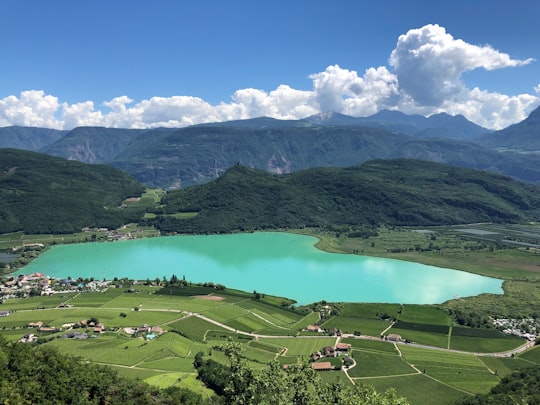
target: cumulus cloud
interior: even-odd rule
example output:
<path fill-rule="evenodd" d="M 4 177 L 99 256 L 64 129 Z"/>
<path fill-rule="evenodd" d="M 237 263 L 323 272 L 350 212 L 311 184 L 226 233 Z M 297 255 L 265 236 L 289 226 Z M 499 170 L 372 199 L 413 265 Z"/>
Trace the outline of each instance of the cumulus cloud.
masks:
<path fill-rule="evenodd" d="M 59 129 L 63 128 L 63 123 L 55 117 L 60 105 L 58 98 L 51 95 L 47 95 L 42 91 L 31 90 L 21 92 L 20 96 L 18 97 L 12 95 L 0 100 L 0 126 L 6 126 L 13 125 L 24 126 L 45 127 Z"/>
<path fill-rule="evenodd" d="M 70 129 L 77 126 L 98 126 L 132 128 L 180 127 L 207 122 L 216 122 L 265 116 L 281 119 L 299 119 L 321 112 L 333 111 L 354 116 L 369 116 L 383 109 L 395 109 L 410 114 L 430 115 L 436 113 L 462 114 L 470 120 L 488 128 L 499 129 L 524 119 L 540 102 L 540 84 L 533 88 L 533 93 L 511 96 L 468 87 L 460 80 L 463 73 L 480 68 L 486 70 L 517 67 L 531 63 L 532 59 L 518 60 L 487 45 L 474 45 L 453 37 L 443 27 L 431 24 L 417 29 L 412 29 L 398 38 L 396 46 L 389 56 L 389 66 L 370 67 L 360 75 L 357 71 L 331 65 L 322 72 L 309 75 L 313 85 L 311 90 L 299 90 L 283 84 L 270 91 L 252 88 L 237 90 L 228 102 L 213 105 L 200 98 L 190 96 L 154 97 L 136 102 L 124 94 L 97 106 L 89 100 L 71 104 L 61 103 L 56 97 L 37 90 L 24 91 L 18 96 L 11 95 L 0 100 L 0 126 L 15 125 Z"/>
<path fill-rule="evenodd" d="M 82 126 L 98 126 L 103 125 L 104 119 L 101 111 L 95 111 L 93 101 L 87 101 L 70 105 L 66 103 L 62 103 L 62 111 L 63 127 L 68 128 L 72 128 Z"/>
<path fill-rule="evenodd" d="M 418 29 L 413 29 L 399 37 L 396 48 L 391 53 L 389 62 L 394 69 L 398 79 L 400 90 L 410 96 L 418 105 L 431 106 L 438 106 L 448 100 L 466 98 L 468 92 L 460 78 L 464 72 L 480 68 L 488 70 L 520 66 L 530 63 L 533 59 L 517 60 L 488 46 L 478 46 L 467 43 L 460 39 L 454 39 L 444 28 L 437 25 L 427 25 Z"/>
<path fill-rule="evenodd" d="M 357 72 L 343 69 L 337 65 L 330 66 L 323 72 L 310 75 L 313 82 L 315 97 L 321 112 L 335 111 L 358 116 L 372 115 L 382 108 L 391 108 L 397 100 L 398 93 L 397 78 L 384 67 L 374 68 L 369 68 L 362 77 L 358 76 Z"/>

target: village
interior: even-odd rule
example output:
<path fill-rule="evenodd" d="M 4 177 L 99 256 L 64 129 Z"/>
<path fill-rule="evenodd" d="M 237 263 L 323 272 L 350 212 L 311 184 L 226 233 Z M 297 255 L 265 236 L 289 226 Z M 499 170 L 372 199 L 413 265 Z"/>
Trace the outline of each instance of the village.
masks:
<path fill-rule="evenodd" d="M 56 335 L 55 338 L 70 339 L 81 339 L 96 338 L 101 334 L 105 332 L 124 333 L 129 336 L 143 338 L 141 339 L 152 340 L 165 332 L 160 326 L 150 326 L 146 324 L 139 326 L 120 328 L 106 328 L 104 323 L 100 322 L 96 319 L 82 319 L 84 320 L 64 324 L 59 328 L 44 325 L 42 321 L 31 322 L 27 325 L 27 329 L 33 329 L 33 332 L 27 332 L 17 341 L 21 343 L 37 343 L 40 337 L 51 336 L 60 332 L 65 332 L 61 335 Z"/>
<path fill-rule="evenodd" d="M 493 325 L 507 335 L 512 335 L 524 338 L 530 341 L 536 341 L 537 337 L 540 336 L 540 319 L 536 318 L 529 318 L 525 319 L 493 319 Z"/>
<path fill-rule="evenodd" d="M 130 287 L 125 291 L 130 292 L 137 291 L 131 286 L 138 283 L 126 280 L 105 280 L 101 281 L 90 279 L 56 279 L 48 277 L 41 273 L 34 273 L 27 275 L 12 276 L 0 283 L 0 304 L 11 299 L 22 299 L 34 296 L 49 296 L 55 294 L 97 292 L 102 292 L 110 288 L 121 288 L 125 286 Z M 45 338 L 52 336 L 68 339 L 80 339 L 95 338 L 105 332 L 122 332 L 129 336 L 151 340 L 165 332 L 161 327 L 144 324 L 120 329 L 116 328 L 108 328 L 101 322 L 94 318 L 64 324 L 60 327 L 53 327 L 45 324 L 40 320 L 29 322 L 26 328 L 33 332 L 27 332 L 17 341 L 23 343 L 36 343 L 40 337 Z M 0 311 L 0 318 L 5 318 L 10 315 L 11 311 Z M 56 308 L 72 308 L 68 303 L 62 303 Z M 66 332 L 59 336 L 58 332 Z M 43 308 L 33 308 L 38 310 Z"/>

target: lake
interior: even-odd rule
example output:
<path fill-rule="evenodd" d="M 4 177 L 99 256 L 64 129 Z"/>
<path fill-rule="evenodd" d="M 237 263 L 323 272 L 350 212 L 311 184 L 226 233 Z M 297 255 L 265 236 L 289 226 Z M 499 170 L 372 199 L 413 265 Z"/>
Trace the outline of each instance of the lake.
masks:
<path fill-rule="evenodd" d="M 39 272 L 55 278 L 79 277 L 100 279 L 127 278 L 143 280 L 175 276 L 194 282 L 212 282 L 249 292 L 253 291 L 295 299 L 300 305 L 325 300 L 331 302 L 380 302 L 412 304 L 435 304 L 454 298 L 489 293 L 503 294 L 502 281 L 465 272 L 396 260 L 346 254 L 327 253 L 314 247 L 318 239 L 308 236 L 274 232 L 260 232 L 247 234 L 195 236 L 173 236 L 114 242 L 92 243 L 54 246 L 17 273 L 28 273 Z"/>

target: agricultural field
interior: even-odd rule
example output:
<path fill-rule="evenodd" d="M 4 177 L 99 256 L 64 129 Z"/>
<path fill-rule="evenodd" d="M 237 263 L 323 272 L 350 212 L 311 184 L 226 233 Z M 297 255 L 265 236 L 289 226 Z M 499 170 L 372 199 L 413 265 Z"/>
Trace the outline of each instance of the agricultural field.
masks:
<path fill-rule="evenodd" d="M 371 377 L 387 377 L 399 375 L 404 375 L 415 374 L 416 372 L 411 366 L 404 362 L 397 352 L 394 354 L 390 354 L 378 352 L 366 351 L 359 349 L 354 349 L 352 352 L 352 356 L 357 365 L 350 369 L 348 373 L 352 379 Z"/>
<path fill-rule="evenodd" d="M 180 288 L 137 285 L 132 288 L 109 288 L 103 292 L 90 292 L 7 300 L 1 308 L 10 311 L 9 317 L 0 318 L 0 331 L 9 341 L 15 341 L 28 333 L 34 333 L 41 343 L 100 364 L 110 365 L 127 377 L 140 379 L 159 387 L 182 386 L 210 395 L 198 380 L 192 364 L 195 354 L 200 352 L 225 365 L 229 363 L 221 347 L 228 341 L 239 342 L 244 349 L 243 355 L 251 368 L 260 369 L 273 360 L 286 364 L 307 363 L 312 354 L 339 342 L 351 344 L 349 354 L 356 363 L 352 368 L 341 367 L 342 357 L 325 358 L 341 370 L 323 372 L 323 381 L 374 385 L 377 389 L 396 388 L 400 394 L 409 397 L 412 404 L 421 403 L 421 392 L 441 392 L 441 404 L 450 398 L 487 391 L 503 377 L 519 367 L 540 363 L 540 352 L 534 349 L 511 358 L 484 357 L 389 342 L 381 338 L 380 334 L 398 333 L 414 342 L 443 349 L 456 349 L 472 352 L 488 352 L 512 350 L 523 343 L 522 339 L 510 338 L 493 329 L 476 329 L 452 326 L 448 312 L 435 306 L 372 304 L 340 304 L 339 315 L 332 316 L 320 326 L 327 328 L 334 327 L 351 333 L 350 337 L 330 336 L 326 333 L 301 332 L 303 328 L 318 321 L 319 312 L 303 313 L 273 303 L 283 301 L 270 296 L 261 301 L 239 291 L 197 286 Z M 67 325 L 90 319 L 104 323 L 104 331 L 98 332 L 85 325 L 71 331 Z M 139 333 L 128 332 L 144 326 L 159 327 L 164 333 L 148 338 L 149 330 Z M 58 330 L 46 332 L 27 325 L 39 321 Z M 72 332 L 88 333 L 87 339 L 62 338 Z M 410 387 L 412 380 L 417 386 L 413 393 Z M 353 336 L 351 332 L 361 332 L 361 336 Z"/>
<path fill-rule="evenodd" d="M 452 325 L 452 319 L 448 312 L 436 306 L 412 305 L 404 305 L 400 314 L 399 317 L 400 322 L 416 323 L 420 324 L 441 325 L 449 326 Z"/>
<path fill-rule="evenodd" d="M 393 388 L 401 395 L 407 398 L 411 404 L 418 405 L 430 405 L 434 404 L 443 405 L 452 404 L 460 398 L 471 395 L 467 393 L 435 380 L 424 374 L 417 374 L 415 375 L 407 375 L 384 378 L 368 378 L 360 380 L 360 383 L 371 385 L 378 391 L 383 391 Z"/>
<path fill-rule="evenodd" d="M 438 350 L 428 350 L 404 345 L 400 347 L 404 360 L 410 364 L 414 365 L 418 370 L 436 380 L 462 391 L 473 393 L 485 393 L 499 382 L 499 378 L 484 365 L 479 358 L 471 354 L 456 353 Z"/>

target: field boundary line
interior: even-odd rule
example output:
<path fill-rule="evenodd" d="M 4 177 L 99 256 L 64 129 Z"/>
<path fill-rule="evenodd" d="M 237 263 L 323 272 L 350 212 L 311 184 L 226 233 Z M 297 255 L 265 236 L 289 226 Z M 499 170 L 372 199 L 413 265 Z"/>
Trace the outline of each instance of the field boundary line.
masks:
<path fill-rule="evenodd" d="M 393 378 L 403 377 L 410 376 L 416 376 L 423 373 L 412 372 L 414 373 L 399 374 L 389 375 L 372 376 L 360 377 L 356 377 L 350 379 L 352 380 L 361 380 L 374 379 Z"/>
<path fill-rule="evenodd" d="M 416 371 L 416 373 L 412 373 L 413 375 L 416 374 L 422 374 L 422 372 L 413 364 L 407 361 L 403 356 L 401 351 L 398 346 L 396 342 L 393 343 L 393 344 L 398 353 L 401 360 L 408 365 L 414 370 Z M 411 375 L 410 373 L 409 375 Z"/>
<path fill-rule="evenodd" d="M 394 320 L 389 326 L 380 333 L 380 335 L 383 335 L 394 326 L 396 322 Z"/>

